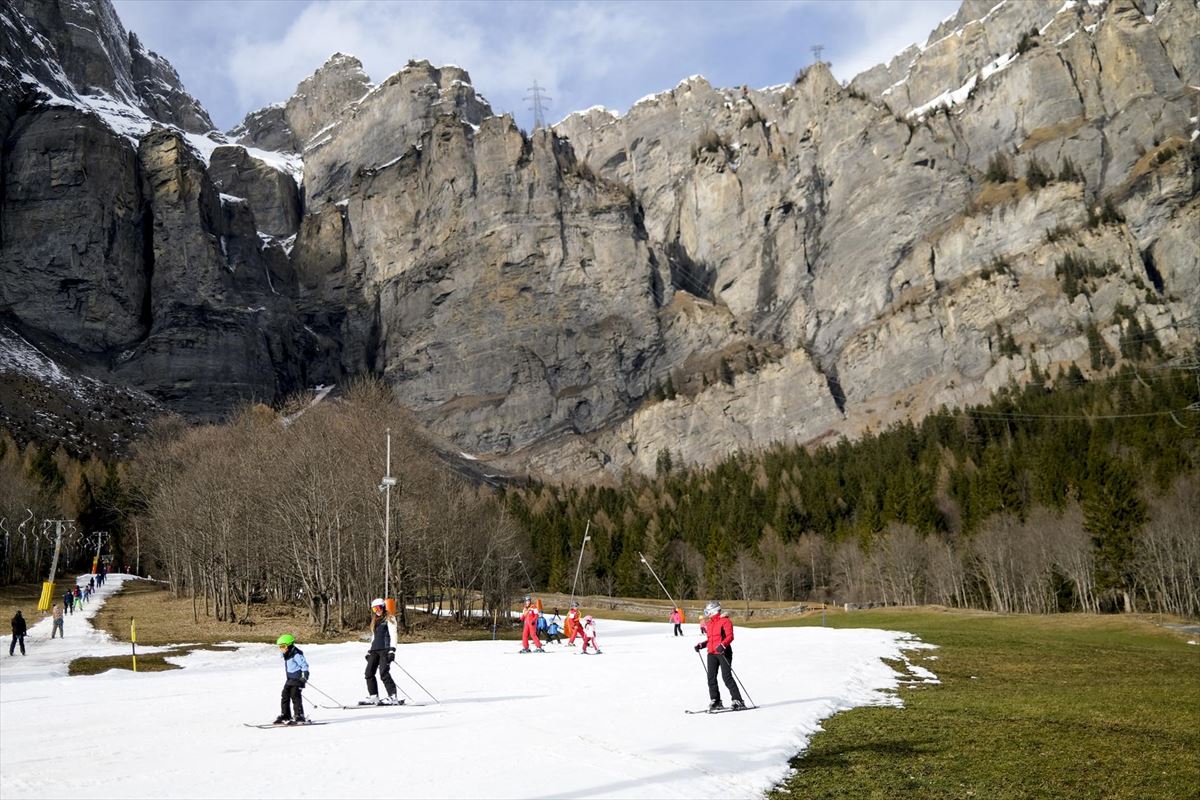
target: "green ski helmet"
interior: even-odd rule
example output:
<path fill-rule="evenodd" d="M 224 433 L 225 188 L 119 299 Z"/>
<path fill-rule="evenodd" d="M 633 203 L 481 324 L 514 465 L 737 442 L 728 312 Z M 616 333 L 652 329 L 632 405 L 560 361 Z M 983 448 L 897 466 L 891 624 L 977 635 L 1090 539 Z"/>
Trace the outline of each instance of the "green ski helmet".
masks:
<path fill-rule="evenodd" d="M 290 634 L 282 634 L 277 640 L 276 644 L 281 647 L 290 646 L 295 643 L 295 637 Z"/>

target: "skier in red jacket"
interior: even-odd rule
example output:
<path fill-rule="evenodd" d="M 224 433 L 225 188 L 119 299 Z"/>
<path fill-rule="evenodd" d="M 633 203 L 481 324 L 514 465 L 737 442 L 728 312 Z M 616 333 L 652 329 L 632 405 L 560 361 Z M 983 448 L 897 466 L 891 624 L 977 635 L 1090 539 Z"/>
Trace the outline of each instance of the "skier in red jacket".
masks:
<path fill-rule="evenodd" d="M 724 709 L 717 681 L 718 668 L 724 683 L 731 694 L 731 710 L 740 710 L 745 708 L 739 689 L 731 673 L 733 626 L 731 619 L 721 613 L 721 606 L 715 601 L 710 601 L 704 609 L 706 638 L 694 647 L 697 652 L 707 648 L 707 672 L 710 700 L 709 711 Z"/>
<path fill-rule="evenodd" d="M 545 652 L 537 635 L 537 621 L 540 613 L 537 607 L 533 602 L 531 597 L 527 595 L 524 599 L 524 606 L 520 617 L 523 623 L 522 648 L 520 653 L 530 653 L 529 642 L 531 637 L 536 647 L 536 652 Z"/>
<path fill-rule="evenodd" d="M 579 604 L 573 601 L 566 617 L 566 632 L 569 638 L 568 642 L 568 646 L 575 646 L 575 641 L 576 637 L 582 634 L 580 617 Z"/>

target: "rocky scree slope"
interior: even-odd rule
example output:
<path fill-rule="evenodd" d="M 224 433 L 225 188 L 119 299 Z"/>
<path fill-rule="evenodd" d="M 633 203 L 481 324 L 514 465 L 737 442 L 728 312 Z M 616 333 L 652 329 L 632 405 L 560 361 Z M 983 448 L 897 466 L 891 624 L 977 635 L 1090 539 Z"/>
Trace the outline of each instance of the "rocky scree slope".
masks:
<path fill-rule="evenodd" d="M 791 84 L 763 90 L 715 88 L 696 76 L 618 115 L 596 108 L 529 136 L 490 108 L 462 69 L 414 62 L 376 86 L 353 57 L 336 53 L 285 102 L 253 113 L 228 135 L 190 129 L 188 119 L 133 94 L 95 85 L 73 64 L 95 57 L 96 46 L 52 35 L 49 10 L 91 8 L 96 39 L 108 42 L 116 19 L 107 3 L 38 0 L 4 13 L 3 24 L 23 30 L 25 47 L 3 52 L 5 148 L 0 313 L 85 355 L 97 369 L 190 414 L 217 414 L 244 397 L 273 401 L 298 388 L 367 372 L 382 375 L 430 431 L 500 467 L 572 478 L 651 469 L 664 448 L 686 463 L 710 463 L 736 449 L 860 432 L 937 408 L 982 400 L 998 387 L 1111 349 L 1134 318 L 1169 348 L 1192 342 L 1200 282 L 1197 118 L 1200 114 L 1200 15 L 1194 0 L 966 3 L 927 40 L 841 87 L 823 63 L 806 68 Z M 89 198 L 117 197 L 103 212 Z"/>

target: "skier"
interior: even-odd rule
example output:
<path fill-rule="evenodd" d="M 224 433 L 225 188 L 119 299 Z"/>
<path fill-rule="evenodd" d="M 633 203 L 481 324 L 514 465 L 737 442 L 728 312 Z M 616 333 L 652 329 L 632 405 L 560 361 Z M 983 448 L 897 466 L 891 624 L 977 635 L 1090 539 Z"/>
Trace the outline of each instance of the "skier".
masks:
<path fill-rule="evenodd" d="M 537 634 L 537 623 L 540 613 L 530 596 L 526 595 L 524 599 L 524 605 L 520 617 L 523 624 L 522 645 L 521 653 L 530 653 L 529 642 L 531 638 L 536 647 L 535 652 L 544 652 L 541 642 Z"/>
<path fill-rule="evenodd" d="M 82 593 L 78 585 L 74 588 L 73 597 L 75 606 L 75 609 L 82 611 L 83 605 Z"/>
<path fill-rule="evenodd" d="M 583 647 L 580 654 L 587 654 L 589 644 L 593 647 L 597 655 L 601 653 L 596 642 L 596 633 L 594 619 L 589 615 L 584 618 L 581 632 L 583 640 Z"/>
<path fill-rule="evenodd" d="M 695 646 L 696 653 L 707 647 L 707 671 L 710 699 L 710 711 L 724 708 L 717 682 L 718 668 L 732 699 L 731 708 L 736 711 L 745 708 L 738 687 L 731 674 L 733 624 L 729 617 L 722 615 L 720 603 L 711 600 L 704 608 L 706 638 Z"/>
<path fill-rule="evenodd" d="M 566 633 L 568 637 L 568 646 L 575 646 L 575 637 L 580 634 L 580 614 L 578 602 L 573 601 L 567 615 L 566 622 Z"/>
<path fill-rule="evenodd" d="M 286 678 L 281 695 L 281 713 L 273 722 L 277 725 L 288 725 L 303 724 L 307 722 L 304 712 L 301 693 L 309 676 L 309 665 L 301 650 L 295 647 L 295 638 L 290 634 L 283 634 L 276 640 L 285 664 Z"/>
<path fill-rule="evenodd" d="M 68 589 L 63 596 L 64 610 L 68 613 L 73 614 L 74 605 L 73 598 L 73 593 Z"/>
<path fill-rule="evenodd" d="M 55 638 L 55 633 L 65 639 L 63 624 L 63 608 L 56 603 L 52 607 L 53 626 L 51 639 Z"/>
<path fill-rule="evenodd" d="M 368 695 L 359 705 L 399 705 L 395 683 L 390 674 L 390 665 L 395 657 L 395 643 L 393 639 L 394 622 L 386 613 L 386 604 L 382 598 L 377 598 L 372 601 L 372 641 L 366 657 L 367 665 L 365 673 Z M 378 694 L 378 684 L 375 676 L 377 670 L 388 696 L 381 701 Z"/>
<path fill-rule="evenodd" d="M 27 631 L 27 624 L 20 610 L 17 610 L 11 621 L 12 635 L 12 640 L 10 644 L 10 656 L 15 655 L 15 649 L 18 643 L 19 643 L 22 656 L 26 655 L 25 643 L 24 639 Z"/>
<path fill-rule="evenodd" d="M 561 644 L 562 635 L 561 632 L 562 625 L 560 616 L 556 608 L 553 616 L 550 620 L 547 627 L 547 634 L 549 642 L 556 642 Z"/>
<path fill-rule="evenodd" d="M 673 625 L 673 636 L 682 636 L 682 616 L 679 608 L 674 608 L 669 616 L 669 620 Z"/>

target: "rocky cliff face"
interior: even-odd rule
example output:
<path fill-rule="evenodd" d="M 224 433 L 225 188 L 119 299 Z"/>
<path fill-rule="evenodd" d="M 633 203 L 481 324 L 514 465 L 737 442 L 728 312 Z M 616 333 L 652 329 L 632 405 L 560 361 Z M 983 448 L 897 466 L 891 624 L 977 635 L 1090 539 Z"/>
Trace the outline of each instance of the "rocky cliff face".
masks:
<path fill-rule="evenodd" d="M 212 132 L 166 62 L 150 60 L 102 2 L 28 1 L 5 16 L 25 44 L 1 51 L 0 76 L 21 98 L 0 106 L 5 144 L 0 314 L 89 356 L 96 368 L 190 414 L 218 413 L 240 398 L 274 399 L 310 383 L 338 383 L 365 371 L 383 376 L 423 422 L 453 446 L 508 468 L 568 477 L 651 469 L 664 448 L 685 462 L 708 463 L 740 448 L 858 433 L 949 405 L 980 401 L 996 389 L 1074 362 L 1088 370 L 1098 334 L 1112 351 L 1133 317 L 1170 348 L 1195 340 L 1200 289 L 1200 145 L 1199 11 L 1194 0 L 1074 2 L 967 2 L 927 40 L 841 86 L 823 63 L 810 66 L 791 84 L 764 90 L 721 89 L 696 76 L 617 115 L 596 108 L 529 136 L 493 112 L 462 69 L 417 62 L 373 86 L 355 58 L 337 53 L 284 102 L 251 114 L 227 136 Z M 90 7 L 93 38 L 64 34 L 55 24 Z M 93 41 L 128 43 L 114 66 L 95 65 Z M 116 198 L 98 212 L 94 197 Z"/>
<path fill-rule="evenodd" d="M 239 400 L 276 399 L 299 384 L 304 347 L 288 287 L 290 267 L 278 240 L 295 234 L 300 212 L 299 195 L 287 155 L 227 145 L 197 101 L 185 92 L 173 67 L 123 30 L 111 6 L 104 0 L 26 0 L 0 9 L 5 36 L 0 37 L 0 133 L 4 137 L 0 210 L 0 315 L 34 338 L 69 347 L 85 372 L 147 391 L 180 411 L 197 416 L 219 415 Z"/>

